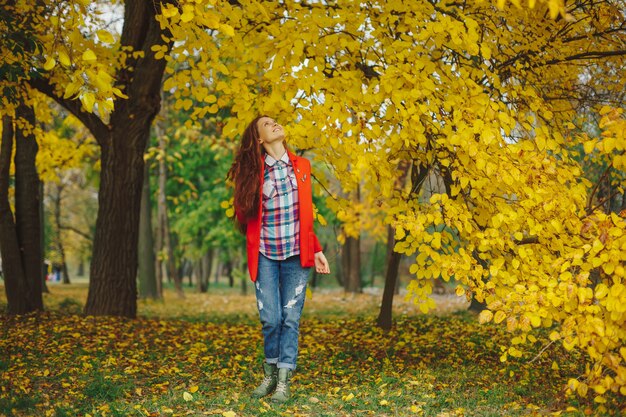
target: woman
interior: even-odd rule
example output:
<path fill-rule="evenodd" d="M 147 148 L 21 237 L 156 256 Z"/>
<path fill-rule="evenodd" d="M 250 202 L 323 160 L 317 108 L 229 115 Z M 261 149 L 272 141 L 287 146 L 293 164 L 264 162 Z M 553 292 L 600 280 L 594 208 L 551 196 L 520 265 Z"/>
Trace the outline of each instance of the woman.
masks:
<path fill-rule="evenodd" d="M 254 119 L 245 130 L 238 153 L 228 175 L 235 185 L 234 203 L 238 225 L 247 238 L 247 254 L 250 277 L 255 284 L 257 301 L 264 339 L 265 360 L 263 364 L 264 379 L 251 395 L 259 398 L 273 393 L 272 401 L 285 402 L 290 396 L 289 382 L 293 371 L 296 367 L 298 348 L 299 323 L 305 297 L 309 271 L 313 265 L 318 273 L 329 274 L 330 269 L 319 242 L 313 230 L 313 217 L 310 162 L 286 150 L 284 128 L 270 117 L 261 116 Z"/>

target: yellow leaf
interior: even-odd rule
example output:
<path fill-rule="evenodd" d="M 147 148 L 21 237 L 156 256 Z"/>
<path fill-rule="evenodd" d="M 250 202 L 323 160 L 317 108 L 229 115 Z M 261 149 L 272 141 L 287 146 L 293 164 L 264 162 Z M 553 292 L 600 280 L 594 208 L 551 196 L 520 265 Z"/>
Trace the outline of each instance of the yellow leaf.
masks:
<path fill-rule="evenodd" d="M 168 4 L 167 7 L 162 8 L 162 10 L 161 11 L 163 16 L 167 18 L 170 18 L 177 15 L 178 13 L 178 8 L 170 4 Z"/>
<path fill-rule="evenodd" d="M 188 392 L 184 392 L 183 395 L 183 399 L 186 401 L 191 401 L 193 400 L 193 396 Z"/>
<path fill-rule="evenodd" d="M 492 55 L 491 48 L 485 44 L 482 44 L 481 47 L 481 52 L 484 58 L 488 60 L 490 59 Z"/>
<path fill-rule="evenodd" d="M 191 21 L 194 17 L 194 9 L 192 5 L 187 4 L 183 6 L 183 12 L 181 15 L 181 21 L 185 23 L 187 23 Z"/>
<path fill-rule="evenodd" d="M 226 411 L 222 413 L 222 416 L 225 417 L 236 417 L 236 413 L 233 411 Z"/>
<path fill-rule="evenodd" d="M 483 324 L 488 322 L 492 320 L 493 316 L 493 313 L 489 310 L 483 310 L 479 315 L 479 323 Z"/>
<path fill-rule="evenodd" d="M 379 404 L 383 406 L 388 405 L 388 401 L 383 399 L 384 400 L 380 400 Z"/>
<path fill-rule="evenodd" d="M 80 99 L 87 112 L 93 112 L 93 108 L 95 103 L 95 97 L 93 93 L 89 92 L 84 94 L 80 97 Z"/>
<path fill-rule="evenodd" d="M 101 42 L 111 44 L 115 42 L 114 38 L 111 33 L 105 30 L 98 30 L 96 33 L 98 37 L 98 38 Z"/>
<path fill-rule="evenodd" d="M 220 23 L 219 26 L 219 30 L 226 35 L 230 37 L 234 36 L 235 32 L 233 27 L 227 24 L 224 24 Z"/>
<path fill-rule="evenodd" d="M 496 323 L 500 323 L 506 318 L 506 314 L 502 311 L 500 310 L 496 312 L 494 316 L 494 322 Z"/>
<path fill-rule="evenodd" d="M 87 49 L 82 55 L 82 58 L 84 61 L 91 62 L 98 60 L 95 54 L 91 49 Z"/>
<path fill-rule="evenodd" d="M 50 71 L 56 65 L 56 61 L 52 57 L 48 57 L 46 61 L 43 66 L 43 67 L 46 71 Z"/>
<path fill-rule="evenodd" d="M 60 63 L 64 66 L 69 67 L 71 64 L 69 57 L 65 51 L 61 50 L 59 51 L 58 52 L 58 58 Z"/>
<path fill-rule="evenodd" d="M 354 394 L 353 393 L 349 393 L 348 395 L 342 397 L 342 400 L 347 402 L 348 401 L 352 400 L 354 398 Z"/>
<path fill-rule="evenodd" d="M 128 96 L 123 93 L 122 92 L 121 90 L 115 87 L 114 86 L 111 90 L 114 94 L 115 95 L 119 97 L 124 99 L 128 99 Z"/>
<path fill-rule="evenodd" d="M 595 147 L 597 140 L 595 139 L 593 140 L 585 141 L 583 144 L 584 151 L 587 155 L 588 154 L 592 153 Z"/>

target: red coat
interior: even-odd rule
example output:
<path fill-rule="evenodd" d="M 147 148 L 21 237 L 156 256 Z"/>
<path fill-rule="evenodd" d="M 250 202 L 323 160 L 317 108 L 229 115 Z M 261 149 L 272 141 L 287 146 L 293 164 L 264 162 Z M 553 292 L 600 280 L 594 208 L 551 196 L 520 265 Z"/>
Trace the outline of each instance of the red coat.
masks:
<path fill-rule="evenodd" d="M 298 182 L 298 191 L 300 226 L 300 258 L 302 267 L 314 267 L 314 254 L 323 250 L 314 232 L 313 223 L 312 189 L 311 184 L 311 168 L 310 163 L 307 159 L 300 157 L 288 152 L 289 159 L 291 160 L 296 178 Z M 243 219 L 237 211 L 237 215 L 240 222 L 247 224 L 247 230 L 246 235 L 248 267 L 251 279 L 253 282 L 257 279 L 262 211 L 262 196 L 260 194 L 258 216 L 253 218 Z M 259 192 L 262 193 L 264 177 L 264 162 L 260 175 L 260 183 Z"/>

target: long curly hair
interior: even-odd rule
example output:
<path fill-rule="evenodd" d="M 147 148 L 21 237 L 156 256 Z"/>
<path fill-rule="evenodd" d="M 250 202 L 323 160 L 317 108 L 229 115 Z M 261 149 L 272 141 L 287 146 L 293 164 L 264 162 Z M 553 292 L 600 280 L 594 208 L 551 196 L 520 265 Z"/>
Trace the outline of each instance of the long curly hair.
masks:
<path fill-rule="evenodd" d="M 252 120 L 245 129 L 241 139 L 240 146 L 234 161 L 226 177 L 234 183 L 235 188 L 234 195 L 234 208 L 238 214 L 235 218 L 239 229 L 242 233 L 246 231 L 246 220 L 258 215 L 260 188 L 260 175 L 262 163 L 262 158 L 265 152 L 263 147 L 259 144 L 259 134 L 257 124 L 259 119 L 269 116 L 261 115 Z"/>

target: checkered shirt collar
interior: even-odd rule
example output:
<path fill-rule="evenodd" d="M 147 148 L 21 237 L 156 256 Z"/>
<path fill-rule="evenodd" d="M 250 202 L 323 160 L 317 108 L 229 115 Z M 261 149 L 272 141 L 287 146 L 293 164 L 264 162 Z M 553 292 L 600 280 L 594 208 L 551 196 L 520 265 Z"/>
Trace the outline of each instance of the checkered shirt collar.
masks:
<path fill-rule="evenodd" d="M 274 166 L 277 161 L 279 161 L 277 160 L 270 155 L 266 153 L 265 159 L 265 163 L 270 167 Z M 292 165 L 288 155 L 287 151 L 285 151 L 281 158 L 279 160 L 283 162 L 288 165 Z"/>

